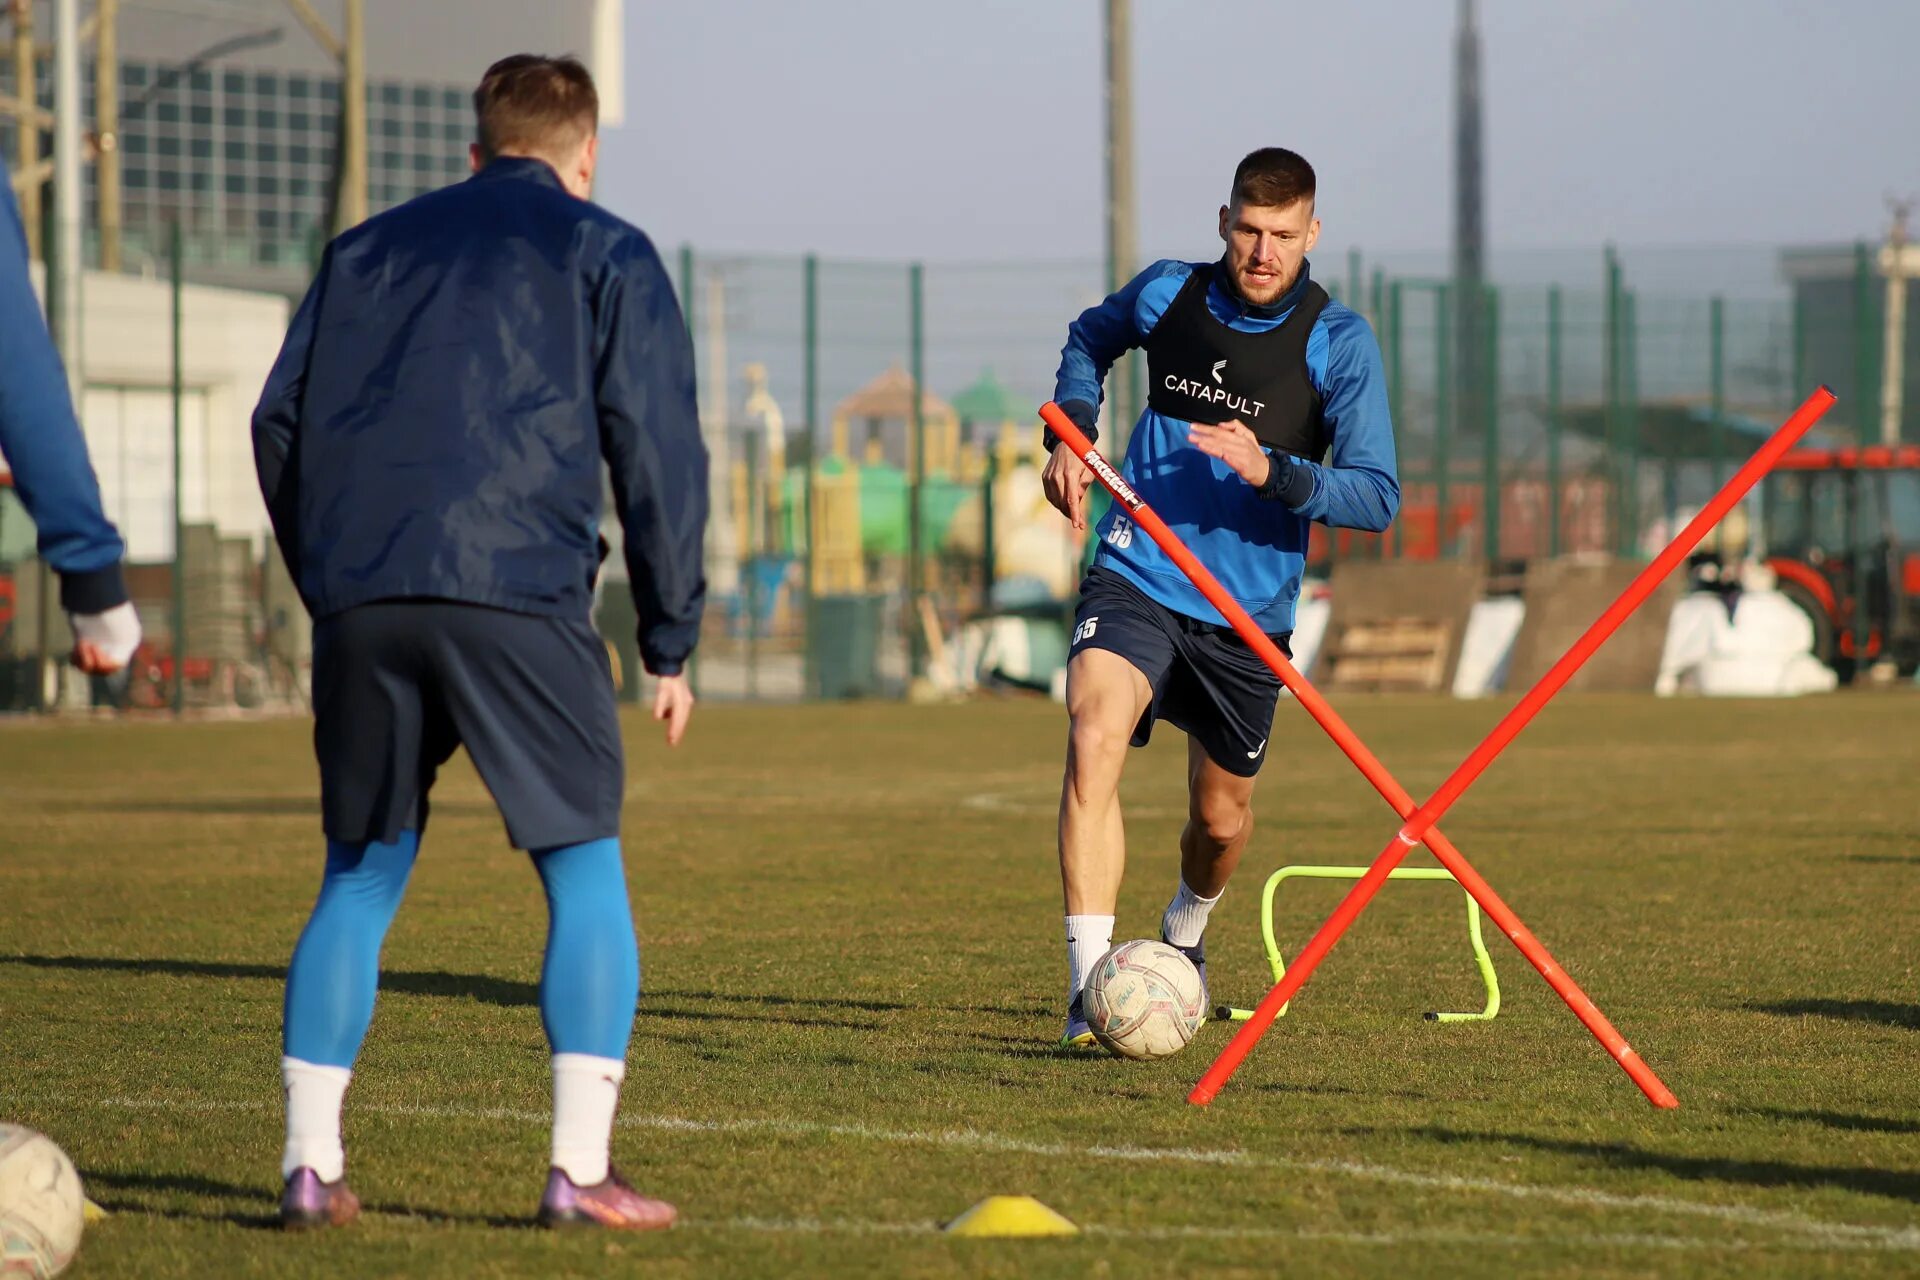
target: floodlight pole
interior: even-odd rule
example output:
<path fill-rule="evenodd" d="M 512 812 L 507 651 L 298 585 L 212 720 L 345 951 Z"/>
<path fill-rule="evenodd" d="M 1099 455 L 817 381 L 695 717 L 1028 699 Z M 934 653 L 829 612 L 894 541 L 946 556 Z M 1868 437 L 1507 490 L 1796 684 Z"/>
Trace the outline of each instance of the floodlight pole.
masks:
<path fill-rule="evenodd" d="M 337 35 L 307 0 L 284 0 L 290 10 L 314 39 L 341 67 L 340 135 L 335 164 L 336 187 L 332 230 L 335 236 L 364 220 L 368 211 L 367 190 L 368 180 L 364 0 L 344 0 L 344 35 Z"/>

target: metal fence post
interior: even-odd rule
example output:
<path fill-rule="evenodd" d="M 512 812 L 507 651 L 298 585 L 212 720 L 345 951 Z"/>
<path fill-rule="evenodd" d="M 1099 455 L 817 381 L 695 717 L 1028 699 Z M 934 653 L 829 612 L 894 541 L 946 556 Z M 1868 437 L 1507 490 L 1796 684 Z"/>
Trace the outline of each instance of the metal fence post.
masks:
<path fill-rule="evenodd" d="M 1636 553 L 1639 544 L 1640 504 L 1640 479 L 1642 452 L 1638 370 L 1637 298 L 1633 290 L 1623 290 L 1621 299 L 1623 331 L 1622 353 L 1624 426 L 1626 433 L 1626 470 L 1628 479 L 1625 491 L 1625 524 L 1622 530 L 1621 555 L 1631 557 Z"/>
<path fill-rule="evenodd" d="M 1880 343 L 1876 330 L 1872 281 L 1873 265 L 1869 246 L 1864 240 L 1855 244 L 1854 317 L 1855 392 L 1854 401 L 1859 416 L 1854 418 L 1856 443 L 1864 445 L 1875 441 L 1874 414 L 1880 401 L 1877 373 L 1877 359 Z"/>
<path fill-rule="evenodd" d="M 985 449 L 984 479 L 982 486 L 982 610 L 991 610 L 993 606 L 993 594 L 997 571 L 997 547 L 995 527 L 995 488 L 997 477 L 997 450 L 989 444 Z"/>
<path fill-rule="evenodd" d="M 744 592 L 746 623 L 746 694 L 749 699 L 757 699 L 759 692 L 759 619 L 760 605 L 758 565 L 762 526 L 761 456 L 764 446 L 764 439 L 756 432 L 748 436 L 745 445 L 745 469 L 746 479 L 744 567 L 746 571 Z"/>
<path fill-rule="evenodd" d="M 1603 339 L 1603 452 L 1610 489 L 1607 507 L 1610 527 L 1608 542 L 1616 550 L 1623 535 L 1625 490 L 1621 467 L 1621 337 L 1621 273 L 1618 258 L 1612 245 L 1604 248 L 1605 293 Z"/>
<path fill-rule="evenodd" d="M 909 269 L 911 400 L 911 468 L 908 497 L 908 554 L 906 627 L 909 640 L 909 678 L 922 675 L 924 653 L 918 611 L 923 587 L 922 538 L 923 489 L 925 473 L 924 372 L 924 270 L 921 263 L 913 262 Z"/>
<path fill-rule="evenodd" d="M 1403 321 L 1404 292 L 1402 282 L 1395 280 L 1387 293 L 1386 314 L 1388 337 L 1388 388 L 1391 417 L 1394 423 L 1396 454 L 1404 481 L 1406 451 L 1403 447 L 1406 437 L 1402 422 L 1406 409 L 1404 400 Z M 1404 528 L 1393 538 L 1392 549 L 1396 558 L 1404 554 L 1406 538 Z M 1376 287 L 1384 277 L 1376 273 Z M 1383 542 L 1383 556 L 1386 549 Z"/>
<path fill-rule="evenodd" d="M 1716 491 L 1721 484 L 1724 461 L 1725 368 L 1724 359 L 1724 299 L 1717 295 L 1711 298 L 1709 312 L 1710 334 L 1710 390 L 1711 402 L 1710 447 L 1712 483 Z"/>
<path fill-rule="evenodd" d="M 1557 284 L 1548 289 L 1547 406 L 1546 415 L 1547 459 L 1548 548 L 1550 558 L 1558 558 L 1562 552 L 1562 509 L 1561 468 L 1562 424 L 1561 420 L 1562 336 L 1561 290 Z"/>
<path fill-rule="evenodd" d="M 1449 488 L 1452 381 L 1451 286 L 1443 282 L 1435 289 L 1436 325 L 1435 433 L 1433 447 L 1435 493 L 1436 556 L 1443 559 L 1448 556 L 1450 544 L 1447 526 Z"/>
<path fill-rule="evenodd" d="M 1499 367 L 1500 301 L 1498 287 L 1488 286 L 1485 291 L 1485 307 L 1483 329 L 1486 345 L 1483 438 L 1483 525 L 1487 566 L 1491 572 L 1501 555 L 1501 498 L 1499 466 Z"/>
<path fill-rule="evenodd" d="M 697 397 L 700 384 L 697 371 L 698 361 L 698 347 L 695 323 L 694 270 L 694 250 L 690 244 L 683 244 L 679 251 L 679 289 L 683 318 L 687 328 L 694 367 L 694 383 Z M 697 629 L 695 647 L 686 665 L 689 688 L 697 695 L 699 688 L 699 638 L 704 629 L 704 619 Z"/>
<path fill-rule="evenodd" d="M 803 556 L 804 630 L 802 639 L 803 699 L 817 696 L 817 656 L 813 648 L 816 629 L 815 536 L 816 486 L 819 452 L 818 371 L 818 258 L 808 253 L 803 263 L 803 390 L 806 441 L 803 489 L 803 526 L 794 546 Z"/>
<path fill-rule="evenodd" d="M 184 526 L 182 493 L 183 463 L 183 251 L 181 226 L 177 217 L 171 225 L 170 238 L 171 382 L 171 420 L 173 480 L 172 509 L 174 552 L 172 574 L 172 641 L 174 676 L 171 693 L 172 713 L 177 717 L 183 713 L 187 642 Z"/>

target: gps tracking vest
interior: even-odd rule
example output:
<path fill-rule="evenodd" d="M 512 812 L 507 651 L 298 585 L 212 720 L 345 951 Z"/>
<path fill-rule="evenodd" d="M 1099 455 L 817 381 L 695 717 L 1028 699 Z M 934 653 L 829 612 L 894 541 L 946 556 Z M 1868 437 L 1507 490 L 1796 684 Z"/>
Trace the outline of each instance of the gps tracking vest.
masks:
<path fill-rule="evenodd" d="M 1150 408 L 1161 415 L 1192 423 L 1216 424 L 1239 418 L 1264 446 L 1318 462 L 1323 459 L 1329 444 L 1323 420 L 1321 399 L 1308 374 L 1305 351 L 1311 330 L 1329 299 L 1325 291 L 1310 279 L 1298 303 L 1278 327 L 1258 334 L 1236 331 L 1213 316 L 1206 303 L 1208 289 L 1218 275 L 1218 267 L 1196 268 L 1142 345 L 1148 356 Z"/>

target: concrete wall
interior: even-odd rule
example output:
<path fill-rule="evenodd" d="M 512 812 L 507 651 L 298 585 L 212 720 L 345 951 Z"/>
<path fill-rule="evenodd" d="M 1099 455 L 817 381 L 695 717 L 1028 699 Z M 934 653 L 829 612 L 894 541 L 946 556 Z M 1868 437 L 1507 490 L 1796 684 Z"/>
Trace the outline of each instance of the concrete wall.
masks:
<path fill-rule="evenodd" d="M 82 367 L 86 389 L 79 409 L 108 513 L 128 540 L 130 561 L 170 560 L 173 553 L 172 502 L 171 299 L 166 281 L 88 272 L 82 286 Z M 253 470 L 250 417 L 285 333 L 290 307 L 279 296 L 191 286 L 183 292 L 183 356 L 184 376 L 181 495 L 185 520 L 214 525 L 222 535 L 263 539 L 269 527 Z"/>

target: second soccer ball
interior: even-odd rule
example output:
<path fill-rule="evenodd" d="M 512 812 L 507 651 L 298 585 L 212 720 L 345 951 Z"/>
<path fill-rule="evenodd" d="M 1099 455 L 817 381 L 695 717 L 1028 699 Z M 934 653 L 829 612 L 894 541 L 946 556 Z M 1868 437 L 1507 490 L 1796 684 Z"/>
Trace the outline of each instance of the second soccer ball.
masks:
<path fill-rule="evenodd" d="M 47 1137 L 24 1127 L 0 1122 L 0 1276 L 47 1280 L 62 1271 L 75 1255 L 82 1233 L 85 1202 L 79 1177 L 67 1155 Z"/>
<path fill-rule="evenodd" d="M 1114 1055 L 1139 1060 L 1149 1060 L 1167 1057 L 1185 1047 L 1206 1017 L 1206 993 L 1196 968 L 1180 951 L 1160 941 L 1134 940 L 1117 944 L 1098 960 L 1086 982 L 1082 1008 L 1095 1038 Z"/>

